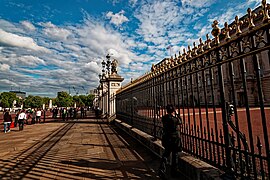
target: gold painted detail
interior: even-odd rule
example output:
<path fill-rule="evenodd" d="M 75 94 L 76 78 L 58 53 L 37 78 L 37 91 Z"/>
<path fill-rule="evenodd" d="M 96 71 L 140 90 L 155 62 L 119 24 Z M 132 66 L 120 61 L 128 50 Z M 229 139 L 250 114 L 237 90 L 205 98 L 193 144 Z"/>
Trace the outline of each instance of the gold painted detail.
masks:
<path fill-rule="evenodd" d="M 230 35 L 230 31 L 232 30 L 231 26 L 230 28 L 227 22 L 225 22 L 224 25 L 225 29 L 224 27 L 223 34 L 225 34 L 225 39 L 227 40 L 231 39 Z"/>
<path fill-rule="evenodd" d="M 209 34 L 206 34 L 206 39 L 205 44 L 206 42 L 206 47 L 207 51 L 209 49 L 211 49 L 211 44 L 212 40 L 209 38 Z"/>
<path fill-rule="evenodd" d="M 262 4 L 261 2 L 262 6 L 262 10 L 260 11 L 260 15 L 264 16 L 263 17 L 263 22 L 268 22 L 270 18 L 269 17 L 269 12 L 268 11 L 270 8 L 269 4 L 266 3 L 266 0 L 262 0 Z"/>
<path fill-rule="evenodd" d="M 255 27 L 254 20 L 255 17 L 256 19 L 257 15 L 257 14 L 252 12 L 251 8 L 249 8 L 247 9 L 248 17 L 246 20 L 247 23 L 248 21 L 248 28 L 251 29 Z"/>
<path fill-rule="evenodd" d="M 234 26 L 233 26 L 236 31 L 236 34 L 239 35 L 242 33 L 241 28 L 242 23 L 243 25 L 243 21 L 240 21 L 238 16 L 235 16 L 235 22 Z"/>
<path fill-rule="evenodd" d="M 218 25 L 219 24 L 217 20 L 214 20 L 213 25 L 212 23 L 212 28 L 213 28 L 211 32 L 212 36 L 213 35 L 215 39 L 215 44 L 218 45 L 220 43 L 219 38 L 220 33 L 221 35 L 221 30 Z"/>
<path fill-rule="evenodd" d="M 178 57 L 175 53 L 175 56 L 170 58 L 164 59 L 164 61 L 152 66 L 151 68 L 151 72 L 140 77 L 138 79 L 131 82 L 122 88 L 121 91 L 128 88 L 132 87 L 136 84 L 152 78 L 157 76 L 177 66 L 181 66 L 181 64 L 185 63 L 211 50 L 213 45 L 218 45 L 219 47 L 221 43 L 225 43 L 233 38 L 238 38 L 242 33 L 243 30 L 245 32 L 250 31 L 255 29 L 253 28 L 260 27 L 264 23 L 270 23 L 270 19 L 269 14 L 270 5 L 266 3 L 266 0 L 262 0 L 260 8 L 257 13 L 250 8 L 247 9 L 247 14 L 240 19 L 238 16 L 235 16 L 235 19 L 232 25 L 229 25 L 226 21 L 223 28 L 219 28 L 217 20 L 213 21 L 212 25 L 212 29 L 211 33 L 214 38 L 213 41 L 209 36 L 209 34 L 206 34 L 206 41 L 201 38 L 199 39 L 199 43 L 197 46 L 194 42 L 192 47 L 183 48 L 182 54 L 180 51 Z M 231 44 L 230 49 L 230 53 L 240 53 L 236 44 Z M 201 64 L 210 63 L 210 59 L 204 56 L 197 62 L 201 62 Z M 243 48 L 250 48 L 250 43 L 248 39 L 242 41 Z M 256 43 L 264 41 L 264 35 L 258 35 L 255 39 Z M 220 52 L 222 56 L 227 57 L 226 50 Z M 211 61 L 215 61 L 213 58 Z M 192 68 L 194 66 L 192 63 Z"/>

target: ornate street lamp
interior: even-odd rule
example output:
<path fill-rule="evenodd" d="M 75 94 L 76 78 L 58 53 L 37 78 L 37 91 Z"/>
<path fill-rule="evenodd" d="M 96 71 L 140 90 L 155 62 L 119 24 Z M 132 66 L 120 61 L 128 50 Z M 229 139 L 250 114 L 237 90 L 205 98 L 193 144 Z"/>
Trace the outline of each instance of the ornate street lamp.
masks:
<path fill-rule="evenodd" d="M 106 66 L 107 66 L 108 75 L 112 74 L 111 73 L 110 70 L 111 72 L 111 63 L 110 56 L 108 53 L 106 56 L 107 62 Z"/>
<path fill-rule="evenodd" d="M 103 79 L 105 75 L 105 71 L 106 63 L 103 58 L 102 65 L 102 77 L 101 78 Z"/>

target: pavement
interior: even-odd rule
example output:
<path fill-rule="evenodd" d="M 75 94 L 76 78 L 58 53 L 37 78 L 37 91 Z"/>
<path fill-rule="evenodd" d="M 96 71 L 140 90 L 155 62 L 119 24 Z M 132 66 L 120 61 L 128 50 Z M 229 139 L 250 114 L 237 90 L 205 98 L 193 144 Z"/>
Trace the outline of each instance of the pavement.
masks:
<path fill-rule="evenodd" d="M 89 117 L 89 119 L 82 119 L 66 121 L 53 121 L 42 124 L 25 125 L 24 131 L 20 131 L 15 128 L 7 133 L 0 132 L 0 179 L 103 179 L 159 179 L 156 172 L 159 165 L 160 159 L 154 155 L 129 136 L 125 134 L 114 126 L 108 124 L 102 120 Z"/>

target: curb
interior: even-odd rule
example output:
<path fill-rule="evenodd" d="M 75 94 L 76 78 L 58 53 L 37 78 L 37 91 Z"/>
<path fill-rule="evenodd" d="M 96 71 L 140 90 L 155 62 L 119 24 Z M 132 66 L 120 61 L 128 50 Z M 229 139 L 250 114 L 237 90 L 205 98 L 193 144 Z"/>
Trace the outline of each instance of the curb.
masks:
<path fill-rule="evenodd" d="M 187 179 L 192 180 L 221 180 L 221 175 L 225 173 L 224 172 L 213 166 L 186 153 L 183 152 L 179 153 L 179 160 L 178 160 L 181 173 L 185 175 Z M 164 149 L 161 144 L 161 140 L 155 140 L 154 137 L 136 128 L 135 128 L 128 124 L 117 119 L 115 119 L 114 122 L 115 125 L 120 128 L 125 132 L 137 140 L 144 146 L 154 153 L 156 156 L 161 157 L 163 153 Z"/>

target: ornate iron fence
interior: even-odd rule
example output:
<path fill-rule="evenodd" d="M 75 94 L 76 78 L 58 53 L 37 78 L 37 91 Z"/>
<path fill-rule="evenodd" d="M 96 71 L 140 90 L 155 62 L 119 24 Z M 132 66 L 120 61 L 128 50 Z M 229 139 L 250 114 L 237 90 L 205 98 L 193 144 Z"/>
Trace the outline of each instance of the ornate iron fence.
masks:
<path fill-rule="evenodd" d="M 218 28 L 218 22 L 214 20 L 212 33 L 214 39 L 210 39 L 207 34 L 205 43 L 200 38 L 200 44 L 192 48 L 188 46 L 188 51 L 184 50 L 173 58 L 166 58 L 159 63 L 152 66 L 151 72 L 147 73 L 124 87 L 116 93 L 116 117 L 152 135 L 156 138 L 161 138 L 162 132 L 161 118 L 165 113 L 164 109 L 167 104 L 173 104 L 182 118 L 181 136 L 183 143 L 183 150 L 223 170 L 230 176 L 252 179 L 269 179 L 270 169 L 269 133 L 270 121 L 270 39 L 269 30 L 270 26 L 269 5 L 263 0 L 262 5 L 252 12 L 251 8 L 247 10 L 248 14 L 240 19 L 236 16 L 232 24 L 225 23 L 223 29 Z"/>

